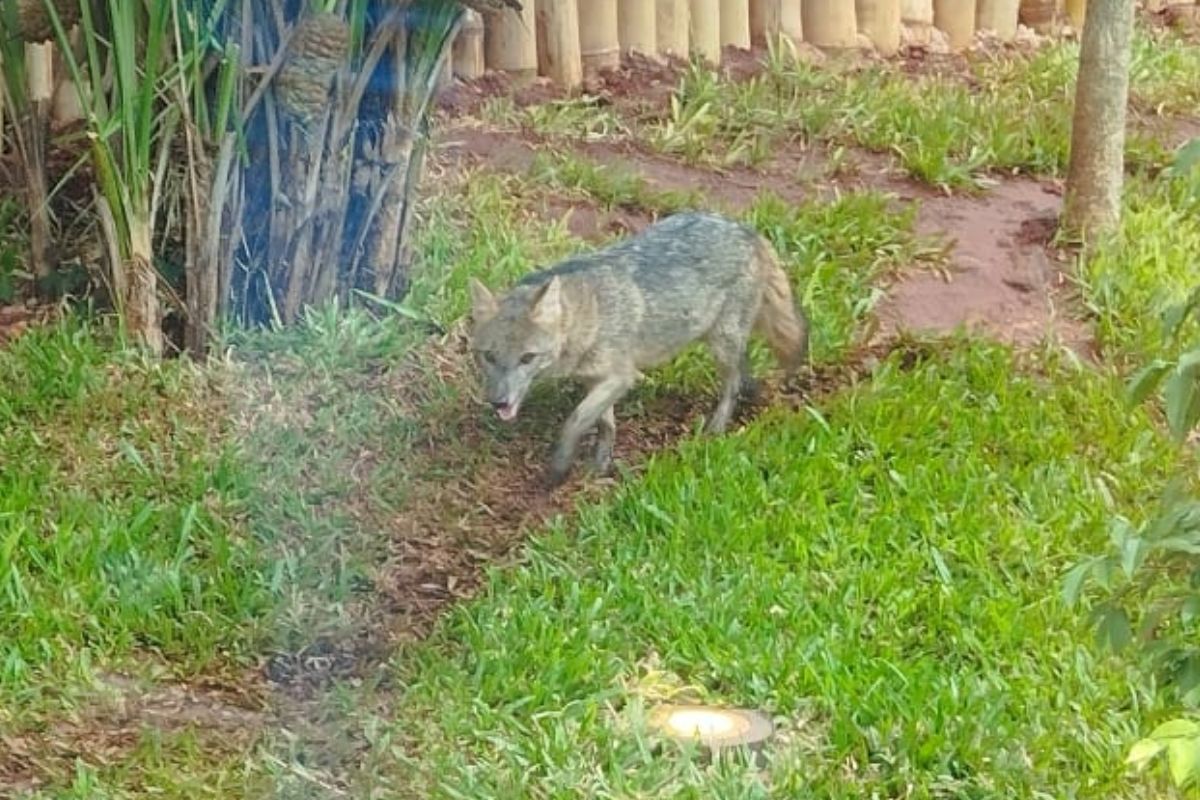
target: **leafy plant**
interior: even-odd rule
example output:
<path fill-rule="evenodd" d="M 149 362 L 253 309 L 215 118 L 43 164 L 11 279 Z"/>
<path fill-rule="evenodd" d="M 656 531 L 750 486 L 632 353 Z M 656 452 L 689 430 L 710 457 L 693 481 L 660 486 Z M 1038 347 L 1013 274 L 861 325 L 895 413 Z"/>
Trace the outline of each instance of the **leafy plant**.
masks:
<path fill-rule="evenodd" d="M 1124 517 L 1114 517 L 1110 529 L 1112 545 L 1108 553 L 1076 564 L 1066 575 L 1063 590 L 1067 604 L 1078 604 L 1089 585 L 1102 595 L 1091 607 L 1091 620 L 1103 646 L 1118 652 L 1137 642 L 1169 693 L 1187 709 L 1200 707 L 1200 587 L 1200 499 L 1190 494 L 1188 483 L 1181 477 L 1169 484 L 1158 511 L 1139 526 Z M 1127 402 L 1132 406 L 1143 404 L 1156 394 L 1160 398 L 1170 432 L 1179 445 L 1185 443 L 1200 423 L 1200 339 L 1183 345 L 1182 338 L 1194 328 L 1187 323 L 1200 317 L 1200 288 L 1183 302 L 1169 307 L 1162 316 L 1167 349 L 1178 354 L 1153 360 L 1134 375 L 1127 388 Z M 1200 718 L 1193 710 L 1188 716 L 1166 721 L 1132 747 L 1126 761 L 1141 770 L 1165 754 L 1172 781 L 1181 788 L 1200 781 Z"/>

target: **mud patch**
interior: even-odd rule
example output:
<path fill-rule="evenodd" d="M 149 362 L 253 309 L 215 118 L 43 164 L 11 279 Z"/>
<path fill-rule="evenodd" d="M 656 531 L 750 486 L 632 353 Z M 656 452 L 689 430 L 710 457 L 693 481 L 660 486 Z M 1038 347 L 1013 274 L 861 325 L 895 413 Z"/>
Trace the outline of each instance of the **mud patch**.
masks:
<path fill-rule="evenodd" d="M 1067 313 L 1074 305 L 1067 289 L 1067 277 L 1050 246 L 1062 201 L 1056 187 L 1030 180 L 1006 181 L 981 197 L 928 198 L 921 203 L 917 224 L 919 234 L 947 237 L 951 242 L 949 275 L 926 273 L 910 274 L 895 284 L 878 311 L 883 333 L 909 332 L 948 333 L 961 327 L 986 334 L 1002 342 L 1032 346 L 1050 334 L 1085 356 L 1095 355 L 1088 327 Z"/>

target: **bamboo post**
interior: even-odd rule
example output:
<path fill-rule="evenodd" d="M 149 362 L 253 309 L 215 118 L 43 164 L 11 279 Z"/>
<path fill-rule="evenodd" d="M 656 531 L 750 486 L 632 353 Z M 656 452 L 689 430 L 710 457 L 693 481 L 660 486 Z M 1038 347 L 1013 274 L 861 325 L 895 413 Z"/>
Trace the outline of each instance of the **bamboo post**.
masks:
<path fill-rule="evenodd" d="M 454 74 L 466 81 L 481 77 L 485 70 L 484 47 L 484 25 L 482 17 L 476 10 L 464 10 L 462 25 L 454 43 L 453 56 Z"/>
<path fill-rule="evenodd" d="M 744 49 L 749 48 L 751 43 L 748 0 L 720 0 L 720 42 L 722 47 L 731 46 Z"/>
<path fill-rule="evenodd" d="M 1021 0 L 1019 6 L 1019 22 L 1036 31 L 1044 34 L 1051 33 L 1057 25 L 1061 6 L 1060 0 Z"/>
<path fill-rule="evenodd" d="M 783 0 L 750 0 L 749 7 L 749 17 L 751 41 L 757 44 L 776 43 L 781 33 Z"/>
<path fill-rule="evenodd" d="M 804 40 L 802 17 L 802 0 L 780 0 L 780 27 L 783 34 L 798 43 Z"/>
<path fill-rule="evenodd" d="M 622 53 L 638 53 L 650 56 L 657 56 L 657 34 L 656 30 L 657 12 L 655 0 L 619 0 L 618 9 L 618 38 Z"/>
<path fill-rule="evenodd" d="M 1065 0 L 1066 12 L 1071 24 L 1077 31 L 1082 29 L 1086 14 L 1087 0 Z"/>
<path fill-rule="evenodd" d="M 687 60 L 690 56 L 689 37 L 689 0 L 656 0 L 656 40 L 658 53 Z"/>
<path fill-rule="evenodd" d="M 974 4 L 968 0 L 934 0 L 934 23 L 937 28 L 945 33 L 952 49 L 959 50 L 969 47 L 973 41 L 976 21 L 976 9 Z"/>
<path fill-rule="evenodd" d="M 602 69 L 620 66 L 620 50 L 618 26 L 617 0 L 583 0 L 578 3 L 579 31 L 583 69 L 585 76 L 593 75 Z"/>
<path fill-rule="evenodd" d="M 857 46 L 857 24 L 855 4 L 849 0 L 802 0 L 802 22 L 805 39 L 818 47 L 833 48 L 853 48 Z"/>
<path fill-rule="evenodd" d="M 537 34 L 539 69 L 540 73 L 568 91 L 573 91 L 582 85 L 583 78 L 578 9 L 577 0 L 536 0 Z"/>
<path fill-rule="evenodd" d="M 933 10 L 934 0 L 901 0 L 901 18 L 904 23 L 910 25 L 933 25 Z M 964 3 L 968 0 L 959 0 Z"/>
<path fill-rule="evenodd" d="M 691 0 L 689 26 L 690 46 L 693 53 L 701 58 L 714 64 L 719 64 L 721 60 L 720 11 L 720 0 Z"/>
<path fill-rule="evenodd" d="M 976 24 L 979 31 L 991 31 L 1002 41 L 1010 41 L 1015 38 L 1018 23 L 1019 5 L 1019 0 L 978 0 L 976 8 Z"/>
<path fill-rule="evenodd" d="M 535 2 L 524 2 L 519 13 L 507 7 L 487 14 L 485 18 L 485 61 L 489 69 L 507 72 L 519 79 L 527 79 L 536 76 L 538 64 L 536 46 L 536 25 Z"/>
<path fill-rule="evenodd" d="M 904 34 L 902 38 L 912 44 L 922 46 L 929 46 L 933 40 L 934 18 L 933 0 L 901 0 L 901 17 Z M 954 0 L 964 5 L 973 5 L 973 0 Z"/>
<path fill-rule="evenodd" d="M 901 13 L 900 0 L 855 0 L 858 29 L 868 37 L 881 55 L 892 56 L 899 50 L 901 29 Z"/>

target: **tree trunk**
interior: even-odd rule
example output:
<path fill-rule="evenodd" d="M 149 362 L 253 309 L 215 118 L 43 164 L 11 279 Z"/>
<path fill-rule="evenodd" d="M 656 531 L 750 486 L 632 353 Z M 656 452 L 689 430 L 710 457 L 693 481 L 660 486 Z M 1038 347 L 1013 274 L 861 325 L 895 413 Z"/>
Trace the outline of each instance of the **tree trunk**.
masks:
<path fill-rule="evenodd" d="M 579 22 L 577 0 L 537 0 L 538 55 L 540 72 L 562 88 L 572 91 L 581 86 L 583 78 Z"/>
<path fill-rule="evenodd" d="M 160 310 L 157 293 L 157 276 L 153 264 L 152 229 L 148 211 L 129 220 L 130 253 L 125 266 L 127 286 L 123 305 L 125 323 L 129 334 L 156 357 L 161 355 L 163 350 L 163 339 Z"/>
<path fill-rule="evenodd" d="M 849 0 L 804 0 L 802 7 L 802 21 L 805 39 L 818 47 L 835 48 L 852 48 L 858 45 L 855 4 Z"/>
<path fill-rule="evenodd" d="M 720 0 L 691 0 L 689 25 L 691 49 L 695 55 L 713 64 L 719 64 L 721 60 L 720 11 Z"/>
<path fill-rule="evenodd" d="M 657 54 L 656 13 L 656 0 L 619 0 L 618 9 L 618 35 L 621 51 L 627 53 L 639 53 L 644 55 L 653 56 Z"/>
<path fill-rule="evenodd" d="M 690 17 L 688 0 L 656 0 L 656 29 L 657 49 L 660 54 L 685 59 L 689 58 L 690 53 L 689 38 L 689 21 Z"/>
<path fill-rule="evenodd" d="M 1119 222 L 1124 163 L 1125 134 L 1134 11 L 1130 0 L 1092 0 L 1083 29 L 1072 129 L 1072 135 L 1063 224 L 1069 231 L 1089 238 L 1113 230 Z"/>

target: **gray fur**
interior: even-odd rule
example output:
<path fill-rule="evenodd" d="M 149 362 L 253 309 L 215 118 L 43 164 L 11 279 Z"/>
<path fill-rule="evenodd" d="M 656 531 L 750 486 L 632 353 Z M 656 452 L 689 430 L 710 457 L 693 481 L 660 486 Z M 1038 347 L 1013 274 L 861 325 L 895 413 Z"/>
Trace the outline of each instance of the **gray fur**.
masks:
<path fill-rule="evenodd" d="M 740 395 L 755 391 L 748 368 L 747 345 L 754 329 L 764 332 L 786 368 L 792 372 L 807 354 L 807 320 L 792 298 L 791 291 L 769 245 L 752 228 L 712 213 L 683 213 L 666 218 L 625 241 L 525 276 L 499 300 L 478 282 L 472 281 L 473 313 L 472 348 L 483 377 L 487 399 L 505 418 L 514 418 L 531 384 L 538 379 L 572 377 L 583 381 L 590 391 L 568 419 L 552 458 L 549 477 L 552 486 L 563 482 L 570 470 L 581 437 L 598 425 L 597 467 L 608 469 L 615 435 L 613 407 L 642 376 L 642 371 L 666 363 L 695 341 L 704 340 L 714 356 L 723 382 L 719 400 L 705 427 L 713 434 L 726 430 Z"/>

